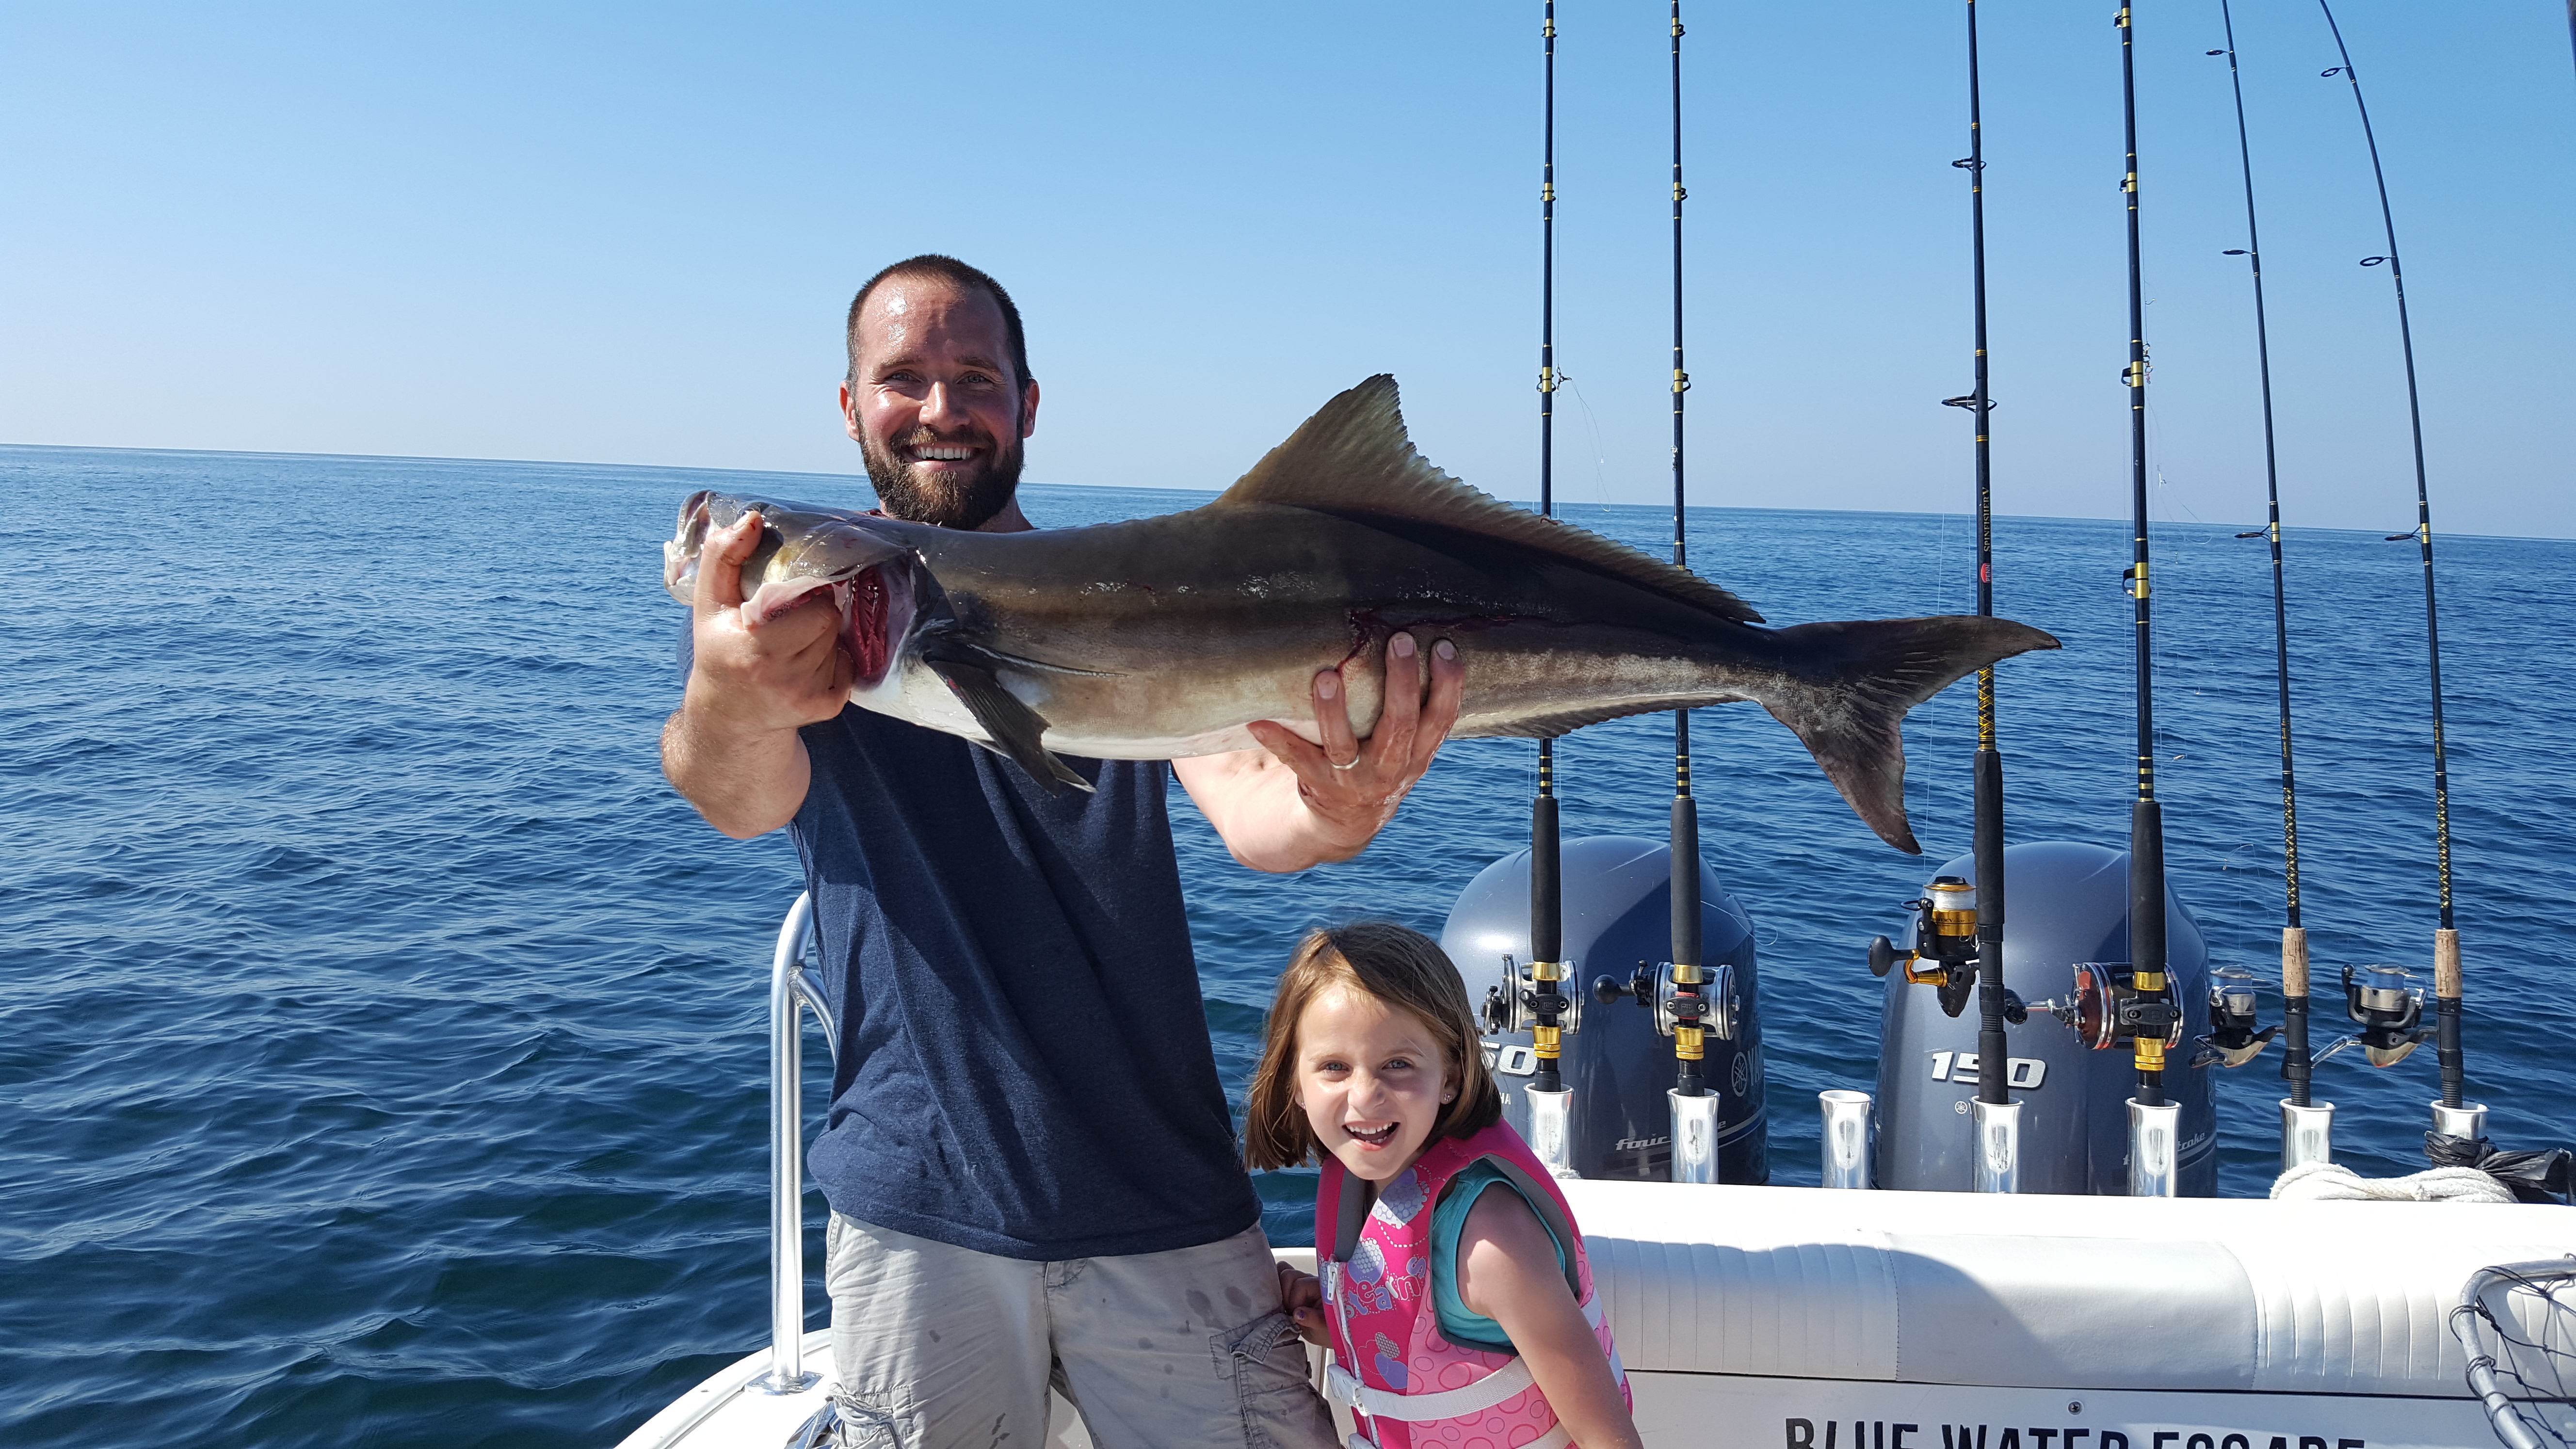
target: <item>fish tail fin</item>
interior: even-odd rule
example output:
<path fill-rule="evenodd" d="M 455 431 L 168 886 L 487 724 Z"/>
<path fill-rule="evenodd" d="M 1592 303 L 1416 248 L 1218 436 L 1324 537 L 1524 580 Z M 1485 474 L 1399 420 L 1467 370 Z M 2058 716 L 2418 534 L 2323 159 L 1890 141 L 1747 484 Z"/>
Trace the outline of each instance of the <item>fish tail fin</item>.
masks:
<path fill-rule="evenodd" d="M 1891 845 L 1910 854 L 1922 853 L 1905 816 L 1903 787 L 1905 764 L 1900 722 L 1909 710 L 1961 678 L 2000 659 L 2031 650 L 2058 648 L 2060 642 L 2043 631 L 2005 619 L 1973 616 L 1941 617 L 1804 624 L 1776 631 L 1786 683 L 1758 695 L 1765 708 L 1799 737 L 1856 813 Z"/>

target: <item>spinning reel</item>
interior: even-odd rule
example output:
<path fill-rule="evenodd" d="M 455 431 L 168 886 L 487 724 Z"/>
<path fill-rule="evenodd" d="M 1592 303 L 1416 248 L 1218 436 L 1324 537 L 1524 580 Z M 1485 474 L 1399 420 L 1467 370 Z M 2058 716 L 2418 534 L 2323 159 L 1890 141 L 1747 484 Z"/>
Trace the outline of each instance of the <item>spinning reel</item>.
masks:
<path fill-rule="evenodd" d="M 1904 903 L 1917 913 L 1914 950 L 1902 957 L 1887 936 L 1872 937 L 1868 947 L 1868 960 L 1873 976 L 1883 977 L 1901 963 L 1907 983 L 1936 985 L 1943 1014 L 1955 1018 L 1961 1015 L 1972 996 L 1976 982 L 1977 938 L 1977 899 L 1975 887 L 1960 877 L 1940 876 L 1930 883 L 1923 898 Z"/>
<path fill-rule="evenodd" d="M 2231 1069 L 2245 1065 L 2257 1057 L 2281 1030 L 2278 1026 L 2256 1029 L 2257 1000 L 2254 974 L 2242 967 L 2230 966 L 2212 969 L 2208 1006 L 2210 1034 L 2199 1038 L 2202 1049 L 2189 1064 L 2196 1068 L 2216 1064 Z"/>
<path fill-rule="evenodd" d="M 2029 1003 L 2026 1011 L 2051 1015 L 2071 1028 L 2084 1046 L 2095 1051 L 2131 1046 L 2141 1037 L 2162 1041 L 2168 1049 L 2179 1044 L 2183 1034 L 2183 1012 L 2161 993 L 2142 992 L 2134 986 L 2131 967 L 2118 963 L 2076 963 L 2072 989 L 2066 998 Z"/>
<path fill-rule="evenodd" d="M 2404 1060 L 2418 1045 L 2434 1036 L 2434 1029 L 2420 1025 L 2425 992 L 2412 984 L 2414 973 L 2390 965 L 2344 966 L 2342 977 L 2348 1019 L 2363 1028 L 2356 1034 L 2339 1039 L 2316 1054 L 2314 1061 L 2320 1063 L 2348 1047 L 2359 1044 L 2372 1067 L 2388 1068 Z"/>

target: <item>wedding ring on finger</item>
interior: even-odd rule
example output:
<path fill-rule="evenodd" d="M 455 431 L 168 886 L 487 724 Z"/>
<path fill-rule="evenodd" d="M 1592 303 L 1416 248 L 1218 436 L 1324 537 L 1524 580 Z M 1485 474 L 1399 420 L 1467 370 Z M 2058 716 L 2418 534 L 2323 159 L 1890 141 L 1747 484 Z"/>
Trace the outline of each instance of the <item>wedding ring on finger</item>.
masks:
<path fill-rule="evenodd" d="M 1353 760 L 1347 763 L 1334 763 L 1327 760 L 1328 765 L 1335 771 L 1346 771 L 1356 768 L 1361 762 L 1360 757 L 1355 756 Z"/>

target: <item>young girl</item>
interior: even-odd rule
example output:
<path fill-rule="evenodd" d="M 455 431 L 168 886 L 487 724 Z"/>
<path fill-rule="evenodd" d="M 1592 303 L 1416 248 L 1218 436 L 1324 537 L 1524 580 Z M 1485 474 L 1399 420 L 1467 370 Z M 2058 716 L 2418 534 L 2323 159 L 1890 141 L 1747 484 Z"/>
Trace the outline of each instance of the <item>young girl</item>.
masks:
<path fill-rule="evenodd" d="M 1384 922 L 1315 930 L 1302 941 L 1280 982 L 1249 1104 L 1245 1157 L 1255 1169 L 1283 1168 L 1324 1152 L 1315 1226 L 1321 1281 L 1282 1267 L 1283 1296 L 1302 1335 L 1333 1352 L 1327 1395 L 1355 1409 L 1362 1429 L 1353 1449 L 1423 1446 L 1642 1449 L 1580 1236 L 1556 1184 L 1501 1115 L 1500 1095 L 1486 1068 L 1463 982 L 1437 944 L 1417 932 Z"/>

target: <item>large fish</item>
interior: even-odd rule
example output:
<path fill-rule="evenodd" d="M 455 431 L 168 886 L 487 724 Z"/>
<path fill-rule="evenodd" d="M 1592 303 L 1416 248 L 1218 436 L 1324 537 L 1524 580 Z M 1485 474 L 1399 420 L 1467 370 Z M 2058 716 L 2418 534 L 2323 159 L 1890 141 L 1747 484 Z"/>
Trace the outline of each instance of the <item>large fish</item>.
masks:
<path fill-rule="evenodd" d="M 1157 760 L 1250 748 L 1249 721 L 1275 720 L 1315 739 L 1309 688 L 1318 670 L 1344 664 L 1353 731 L 1365 737 L 1381 712 L 1384 645 L 1394 631 L 1453 641 L 1465 666 L 1465 694 L 1453 735 L 1545 737 L 1622 715 L 1754 700 L 1799 736 L 1856 812 L 1894 847 L 1919 851 L 1903 812 L 1901 716 L 1971 670 L 2058 641 L 2018 622 L 1969 616 L 1808 624 L 1775 629 L 1726 589 L 1633 549 L 1489 497 L 1434 469 L 1408 442 L 1392 378 L 1378 376 L 1335 398 L 1216 501 L 1187 512 L 1107 525 L 1003 534 L 967 532 L 751 497 L 696 493 L 684 505 L 665 555 L 665 586 L 689 603 L 705 536 L 757 509 L 765 531 L 743 571 L 747 612 L 763 621 L 828 588 L 842 615 L 841 643 L 856 664 L 852 703 L 991 747 L 1043 782 L 1084 785 L 1054 754 Z"/>

